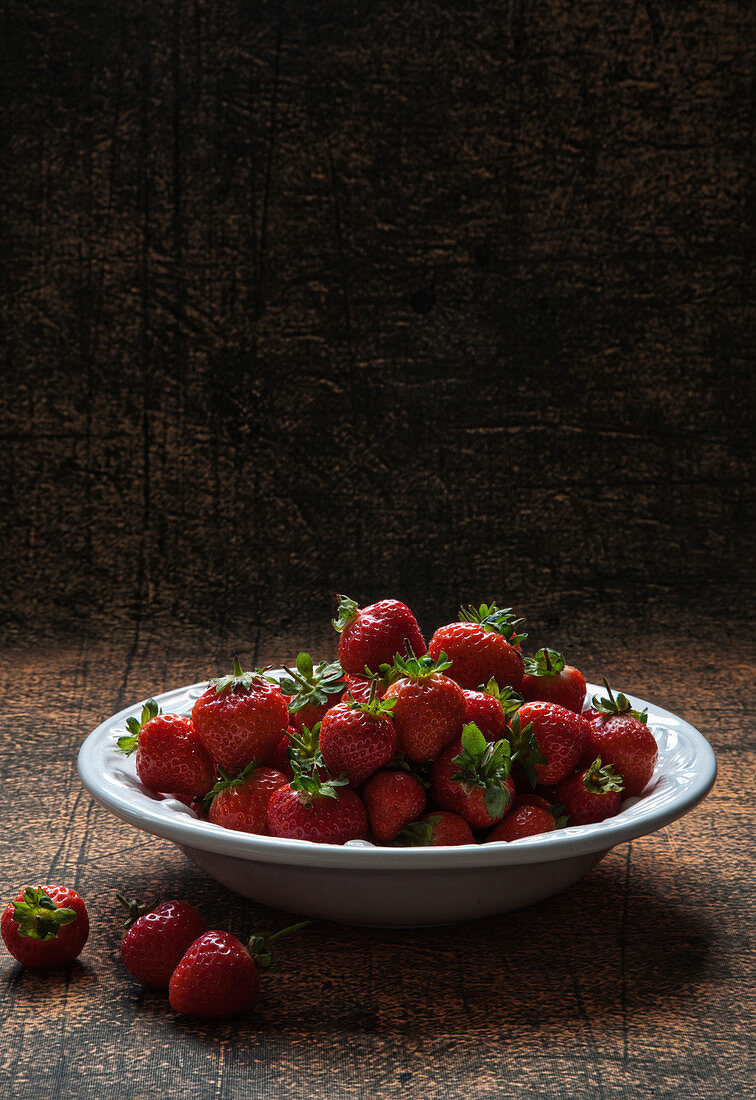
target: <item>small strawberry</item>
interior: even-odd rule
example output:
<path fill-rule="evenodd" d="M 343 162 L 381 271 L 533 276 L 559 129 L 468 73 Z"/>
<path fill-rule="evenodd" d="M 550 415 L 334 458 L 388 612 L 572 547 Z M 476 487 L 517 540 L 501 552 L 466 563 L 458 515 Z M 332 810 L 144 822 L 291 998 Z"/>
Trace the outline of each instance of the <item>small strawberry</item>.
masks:
<path fill-rule="evenodd" d="M 564 816 L 555 816 L 555 810 L 545 799 L 528 795 L 515 798 L 511 809 L 504 819 L 495 826 L 487 836 L 486 841 L 511 841 L 552 831 L 567 823 Z"/>
<path fill-rule="evenodd" d="M 345 774 L 350 785 L 356 788 L 392 758 L 397 748 L 397 733 L 392 719 L 394 699 L 378 700 L 374 695 L 367 703 L 343 702 L 329 709 L 322 720 L 320 728 L 320 749 L 324 763 L 333 775 Z"/>
<path fill-rule="evenodd" d="M 10 954 L 25 967 L 32 968 L 56 967 L 71 962 L 81 953 L 89 935 L 89 919 L 84 901 L 74 890 L 58 885 L 51 884 L 43 886 L 21 888 L 15 899 L 6 906 L 0 919 L 0 932 Z"/>
<path fill-rule="evenodd" d="M 476 690 L 493 678 L 500 685 L 518 689 L 522 680 L 524 664 L 518 648 L 520 641 L 526 636 L 517 632 L 522 620 L 516 619 L 511 608 L 499 609 L 496 604 L 484 605 L 477 609 L 471 607 L 460 611 L 460 621 L 440 627 L 433 636 L 428 647 L 429 655 L 437 659 L 443 651 L 452 663 L 450 675 L 461 687 Z"/>
<path fill-rule="evenodd" d="M 368 829 L 367 815 L 364 805 L 358 795 L 346 785 L 346 776 L 325 781 L 314 774 L 299 772 L 291 782 L 279 788 L 272 794 L 268 807 L 268 819 L 272 835 L 280 837 L 332 844 L 343 844 L 349 840 L 366 838 Z"/>
<path fill-rule="evenodd" d="M 500 688 L 493 678 L 487 684 L 484 691 L 464 690 L 465 704 L 464 723 L 474 722 L 489 741 L 495 741 L 508 736 L 508 720 L 523 703 L 522 696 L 509 687 Z"/>
<path fill-rule="evenodd" d="M 437 810 L 406 826 L 395 841 L 396 846 L 454 846 L 477 843 L 468 822 L 456 813 Z"/>
<path fill-rule="evenodd" d="M 288 754 L 292 744 L 292 738 L 299 735 L 299 730 L 295 727 L 290 725 L 283 734 L 275 749 L 269 756 L 265 762 L 268 766 L 272 767 L 283 774 L 290 780 L 293 776 L 293 772 Z"/>
<path fill-rule="evenodd" d="M 190 719 L 183 716 L 159 713 L 157 703 L 150 698 L 143 706 L 140 720 L 133 717 L 127 719 L 128 734 L 118 738 L 118 750 L 126 755 L 136 750 L 135 764 L 138 777 L 145 786 L 156 792 L 165 792 L 188 797 L 203 797 L 216 780 L 215 766 L 198 735 Z"/>
<path fill-rule="evenodd" d="M 119 894 L 118 899 L 128 910 L 128 918 L 123 926 L 124 930 L 121 946 L 121 953 L 124 964 L 131 974 L 144 985 L 153 988 L 167 988 L 174 969 L 188 948 L 206 929 L 205 920 L 197 910 L 186 901 L 169 901 L 151 906 L 136 900 L 128 901 Z"/>
<path fill-rule="evenodd" d="M 253 760 L 238 776 L 232 777 L 221 770 L 221 778 L 204 798 L 209 820 L 213 824 L 229 829 L 261 835 L 270 835 L 267 816 L 268 803 L 273 792 L 287 782 L 287 777 L 279 771 L 269 767 L 258 767 Z"/>
<path fill-rule="evenodd" d="M 383 663 L 375 674 L 369 676 L 366 669 L 365 675 L 359 676 L 347 674 L 347 686 L 345 695 L 352 698 L 358 702 L 368 702 L 371 694 L 374 690 L 375 698 L 382 699 L 391 683 L 396 679 L 394 666 Z"/>
<path fill-rule="evenodd" d="M 434 763 L 431 778 L 431 795 L 434 805 L 462 816 L 473 828 L 485 828 L 502 819 L 508 811 L 515 792 L 514 784 L 510 777 L 510 745 L 503 739 L 493 744 L 489 743 L 475 724 L 471 723 L 464 726 L 460 740 L 445 748 Z"/>
<path fill-rule="evenodd" d="M 611 765 L 602 765 L 601 758 L 596 758 L 590 767 L 566 778 L 557 786 L 556 796 L 562 804 L 572 826 L 599 822 L 618 813 L 621 805 L 623 785 L 621 777 L 616 775 Z"/>
<path fill-rule="evenodd" d="M 566 708 L 547 702 L 524 703 L 512 720 L 510 736 L 513 757 L 526 774 L 532 787 L 538 784 L 550 786 L 558 783 L 573 771 L 580 761 L 588 739 L 589 727 L 585 718 Z"/>
<path fill-rule="evenodd" d="M 339 646 L 339 660 L 345 672 L 361 677 L 365 675 L 366 667 L 377 670 L 382 663 L 391 664 L 397 654 L 404 655 L 409 653 L 408 645 L 414 653 L 422 654 L 426 653 L 426 646 L 415 616 L 405 604 L 393 599 L 385 599 L 361 609 L 354 601 L 345 596 L 341 596 L 337 619 L 333 620 L 334 628 L 340 633 Z"/>
<path fill-rule="evenodd" d="M 286 675 L 280 678 L 279 685 L 287 700 L 291 724 L 301 730 L 304 724 L 311 728 L 322 719 L 327 710 L 339 701 L 347 685 L 343 670 L 338 662 L 329 663 L 322 661 L 315 667 L 309 654 L 302 652 L 297 655 L 295 671 L 284 666 Z"/>
<path fill-rule="evenodd" d="M 611 764 L 624 781 L 624 797 L 639 796 L 650 781 L 658 758 L 658 746 L 654 736 L 647 726 L 647 712 L 634 710 L 624 693 L 614 695 L 608 683 L 604 680 L 609 698 L 593 696 L 593 710 L 586 712 L 585 716 L 589 722 L 589 735 L 583 759 L 586 764 L 596 756 L 600 756 L 607 764 Z"/>
<path fill-rule="evenodd" d="M 310 922 L 305 920 L 271 935 L 254 935 L 246 946 L 230 933 L 214 930 L 200 935 L 189 947 L 174 970 L 169 982 L 169 1002 L 175 1011 L 184 1015 L 206 1018 L 226 1018 L 251 1010 L 258 998 L 260 981 L 258 968 L 269 966 L 271 961 L 269 945 L 282 936 L 308 926 Z"/>
<path fill-rule="evenodd" d="M 395 840 L 404 827 L 417 820 L 426 807 L 426 794 L 423 785 L 415 776 L 403 771 L 380 771 L 370 776 L 361 793 L 367 811 L 370 830 L 374 838 L 381 843 L 388 843 Z"/>
<path fill-rule="evenodd" d="M 400 751 L 411 761 L 419 763 L 434 760 L 441 750 L 460 737 L 464 723 L 465 701 L 463 691 L 456 682 L 442 673 L 451 666 L 442 652 L 437 659 L 426 656 L 402 658 L 397 656 L 395 667 L 401 677 L 387 689 L 384 700 L 394 703 L 393 715 Z"/>
<path fill-rule="evenodd" d="M 272 683 L 261 673 L 243 672 L 239 660 L 235 657 L 233 674 L 211 682 L 209 687 L 195 703 L 192 713 L 192 720 L 199 736 L 208 752 L 218 766 L 231 774 L 237 774 L 253 760 L 266 760 L 275 752 L 283 731 L 288 727 L 288 711 L 285 700 L 278 685 Z"/>
<path fill-rule="evenodd" d="M 582 712 L 586 693 L 586 679 L 577 668 L 566 664 L 564 656 L 555 650 L 544 647 L 538 650 L 533 658 L 525 658 L 525 671 L 520 689 L 525 701 L 543 701 L 555 703 L 579 714 Z"/>

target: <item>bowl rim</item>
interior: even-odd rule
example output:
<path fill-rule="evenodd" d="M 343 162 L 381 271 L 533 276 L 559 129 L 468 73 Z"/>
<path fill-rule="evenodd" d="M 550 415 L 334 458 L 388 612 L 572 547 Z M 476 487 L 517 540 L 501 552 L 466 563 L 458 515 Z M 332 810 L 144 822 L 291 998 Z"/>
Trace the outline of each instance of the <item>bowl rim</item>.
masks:
<path fill-rule="evenodd" d="M 94 799 L 118 818 L 148 832 L 183 847 L 264 863 L 327 867 L 334 870 L 369 870 L 378 872 L 403 870 L 454 870 L 551 862 L 586 854 L 604 852 L 618 844 L 658 830 L 688 812 L 706 796 L 715 782 L 717 766 L 713 749 L 697 729 L 672 712 L 625 692 L 635 709 L 648 708 L 649 726 L 670 730 L 687 743 L 691 757 L 685 768 L 660 772 L 657 783 L 638 799 L 628 799 L 618 815 L 592 825 L 571 826 L 513 842 L 491 841 L 469 845 L 393 848 L 358 842 L 336 845 L 255 835 L 230 830 L 199 819 L 173 801 L 155 796 L 139 783 L 135 773 L 129 785 L 112 768 L 117 762 L 122 770 L 128 759 L 116 753 L 116 737 L 125 731 L 125 718 L 139 715 L 144 701 L 126 707 L 99 724 L 87 737 L 79 749 L 77 764 L 81 781 Z M 187 709 L 171 708 L 172 701 L 180 697 L 196 698 L 208 687 L 206 681 L 163 692 L 153 697 L 166 713 L 188 713 Z M 587 700 L 603 688 L 587 684 Z"/>

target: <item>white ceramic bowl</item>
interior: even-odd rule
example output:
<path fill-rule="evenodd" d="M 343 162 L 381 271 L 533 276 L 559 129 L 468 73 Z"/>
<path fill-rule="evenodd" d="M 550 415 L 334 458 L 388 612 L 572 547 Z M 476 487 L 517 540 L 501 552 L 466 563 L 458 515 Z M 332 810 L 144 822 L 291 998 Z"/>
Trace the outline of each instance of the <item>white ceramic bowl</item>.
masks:
<path fill-rule="evenodd" d="M 229 830 L 201 820 L 180 802 L 155 796 L 137 779 L 134 760 L 116 752 L 116 738 L 125 731 L 125 718 L 140 714 L 141 702 L 109 718 L 89 735 L 78 754 L 80 778 L 95 799 L 117 816 L 143 830 L 174 842 L 198 868 L 231 890 L 262 903 L 297 914 L 365 925 L 414 926 L 458 922 L 517 909 L 562 891 L 588 872 L 614 845 L 658 830 L 695 806 L 711 790 L 717 770 L 713 751 L 701 734 L 680 717 L 629 695 L 634 708 L 648 707 L 649 725 L 659 744 L 659 759 L 653 778 L 641 798 L 627 799 L 618 815 L 596 824 L 569 827 L 523 840 L 448 847 L 392 848 L 356 841 L 340 846 L 252 835 Z M 164 713 L 188 713 L 207 685 L 203 682 L 156 696 Z M 588 684 L 588 697 L 602 689 Z"/>

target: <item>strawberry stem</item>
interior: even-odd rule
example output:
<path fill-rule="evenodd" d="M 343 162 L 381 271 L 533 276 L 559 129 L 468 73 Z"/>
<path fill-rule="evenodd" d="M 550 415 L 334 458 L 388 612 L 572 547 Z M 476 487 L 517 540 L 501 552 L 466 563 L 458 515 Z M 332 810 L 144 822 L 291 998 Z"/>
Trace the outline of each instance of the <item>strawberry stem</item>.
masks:
<path fill-rule="evenodd" d="M 250 938 L 248 945 L 249 952 L 253 960 L 259 967 L 266 968 L 271 965 L 272 959 L 269 949 L 270 945 L 280 938 L 310 926 L 312 922 L 308 919 L 289 926 L 274 933 L 253 934 Z"/>

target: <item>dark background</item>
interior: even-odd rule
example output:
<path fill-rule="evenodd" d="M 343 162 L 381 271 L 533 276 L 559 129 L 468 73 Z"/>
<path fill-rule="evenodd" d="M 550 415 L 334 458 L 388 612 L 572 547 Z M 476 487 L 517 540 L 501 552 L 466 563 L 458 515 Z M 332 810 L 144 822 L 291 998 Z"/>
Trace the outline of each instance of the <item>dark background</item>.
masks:
<path fill-rule="evenodd" d="M 392 594 L 411 602 L 427 631 L 452 616 L 460 601 L 497 600 L 519 606 L 540 634 L 565 645 L 598 620 L 673 624 L 680 609 L 737 618 L 747 611 L 754 545 L 748 522 L 752 380 L 748 252 L 753 253 L 753 6 L 749 3 L 348 3 L 65 3 L 9 6 L 4 29 L 5 178 L 0 584 L 7 637 L 52 636 L 151 621 L 162 631 L 216 629 L 234 646 L 287 633 L 307 644 L 307 621 L 326 623 L 341 590 L 362 601 Z"/>

